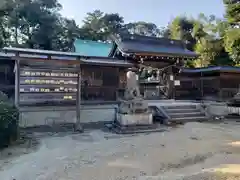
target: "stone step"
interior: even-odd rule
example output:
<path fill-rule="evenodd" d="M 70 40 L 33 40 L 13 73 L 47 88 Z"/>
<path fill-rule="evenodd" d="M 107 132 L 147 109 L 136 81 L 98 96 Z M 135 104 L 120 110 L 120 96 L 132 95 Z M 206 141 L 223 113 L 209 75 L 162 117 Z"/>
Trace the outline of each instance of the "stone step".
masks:
<path fill-rule="evenodd" d="M 163 108 L 167 110 L 178 109 L 196 109 L 196 105 L 174 105 L 172 106 L 163 106 Z"/>
<path fill-rule="evenodd" d="M 172 118 L 176 118 L 187 117 L 195 117 L 204 116 L 206 115 L 199 111 L 197 112 L 189 112 L 185 113 L 187 112 L 175 113 L 171 113 L 167 114 Z"/>
<path fill-rule="evenodd" d="M 127 129 L 130 130 L 142 130 L 156 128 L 160 126 L 160 124 L 149 124 L 143 125 L 139 124 L 133 125 L 122 125 L 117 121 L 116 121 L 112 124 L 114 128 L 115 127 L 116 127 L 123 130 Z"/>
<path fill-rule="evenodd" d="M 154 124 L 150 126 L 149 125 L 147 126 L 131 126 L 125 127 L 119 126 L 116 124 L 112 124 L 111 127 L 109 125 L 107 128 L 117 134 L 131 134 L 146 133 L 159 132 L 163 132 L 168 130 L 168 127 L 164 126 L 160 126 L 156 124 Z"/>
<path fill-rule="evenodd" d="M 196 116 L 192 117 L 184 117 L 174 118 L 169 121 L 172 122 L 184 122 L 182 123 L 191 122 L 201 122 L 206 121 L 209 119 L 205 116 Z"/>

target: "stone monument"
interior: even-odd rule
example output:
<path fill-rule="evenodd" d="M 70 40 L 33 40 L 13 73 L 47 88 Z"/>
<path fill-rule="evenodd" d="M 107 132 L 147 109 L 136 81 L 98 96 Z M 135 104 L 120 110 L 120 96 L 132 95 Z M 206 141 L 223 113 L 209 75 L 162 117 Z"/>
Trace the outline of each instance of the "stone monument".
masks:
<path fill-rule="evenodd" d="M 148 109 L 148 104 L 145 102 L 140 93 L 138 81 L 138 78 L 134 70 L 131 70 L 127 72 L 127 82 L 124 97 L 121 101 L 118 114 L 117 121 L 120 125 L 124 126 L 135 125 L 149 125 L 153 124 L 152 112 L 151 114 Z"/>

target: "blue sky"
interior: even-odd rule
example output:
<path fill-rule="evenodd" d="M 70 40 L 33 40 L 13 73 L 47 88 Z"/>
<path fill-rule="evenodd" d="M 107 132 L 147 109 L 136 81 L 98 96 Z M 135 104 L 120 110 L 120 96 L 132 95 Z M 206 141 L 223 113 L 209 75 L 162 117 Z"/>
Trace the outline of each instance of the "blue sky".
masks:
<path fill-rule="evenodd" d="M 222 0 L 147 0 L 87 0 L 58 0 L 63 6 L 62 14 L 67 17 L 75 19 L 77 23 L 81 25 L 82 21 L 86 15 L 86 13 L 98 9 L 104 12 L 109 13 L 116 12 L 125 18 L 125 22 L 140 21 L 152 22 L 159 26 L 166 26 L 171 19 L 178 15 L 185 15 L 195 17 L 202 12 L 208 15 L 214 14 L 219 17 L 223 17 L 224 11 L 224 6 Z"/>

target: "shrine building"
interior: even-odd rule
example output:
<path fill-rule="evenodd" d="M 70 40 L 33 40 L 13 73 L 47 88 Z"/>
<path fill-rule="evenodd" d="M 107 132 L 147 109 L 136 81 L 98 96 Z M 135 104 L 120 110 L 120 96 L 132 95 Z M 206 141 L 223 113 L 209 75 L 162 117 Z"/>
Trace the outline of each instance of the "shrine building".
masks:
<path fill-rule="evenodd" d="M 73 124 L 80 120 L 84 124 L 98 123 L 107 120 L 112 121 L 115 117 L 118 101 L 124 94 L 126 79 L 126 74 L 128 68 L 135 67 L 140 70 L 139 74 L 141 93 L 147 99 L 153 99 L 157 100 L 173 98 L 174 96 L 175 76 L 182 67 L 187 59 L 195 59 L 197 54 L 186 49 L 184 45 L 181 41 L 136 35 L 126 34 L 111 36 L 112 42 L 97 42 L 81 40 L 76 40 L 74 44 L 75 52 L 60 52 L 34 49 L 12 48 L 7 47 L 2 49 L 1 54 L 1 63 L 4 68 L 1 72 L 2 84 L 0 90 L 8 94 L 9 98 L 13 99 L 16 105 L 20 110 L 20 127 L 31 127 L 65 123 Z M 148 73 L 149 71 L 153 72 L 145 78 L 144 74 Z"/>

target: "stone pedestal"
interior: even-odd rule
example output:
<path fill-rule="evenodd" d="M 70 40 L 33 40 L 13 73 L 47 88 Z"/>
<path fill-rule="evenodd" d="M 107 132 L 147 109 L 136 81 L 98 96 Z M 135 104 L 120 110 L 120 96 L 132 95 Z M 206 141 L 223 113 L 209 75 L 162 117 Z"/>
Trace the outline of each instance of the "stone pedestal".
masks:
<path fill-rule="evenodd" d="M 124 126 L 139 125 L 149 125 L 153 124 L 153 121 L 152 114 L 148 113 L 141 113 L 137 114 L 118 114 L 118 116 L 117 120 L 119 124 Z"/>
<path fill-rule="evenodd" d="M 148 109 L 148 104 L 143 101 L 144 100 L 137 99 L 136 100 L 132 100 L 126 101 L 122 100 L 120 104 L 119 111 L 119 113 L 124 114 L 128 114 L 143 113 L 147 113 Z"/>
<path fill-rule="evenodd" d="M 153 124 L 152 115 L 148 110 L 148 105 L 144 100 L 140 94 L 139 88 L 136 75 L 135 72 L 129 71 L 127 74 L 127 86 L 125 94 L 124 99 L 122 99 L 120 104 L 119 109 L 117 121 L 120 126 L 149 125 Z"/>

